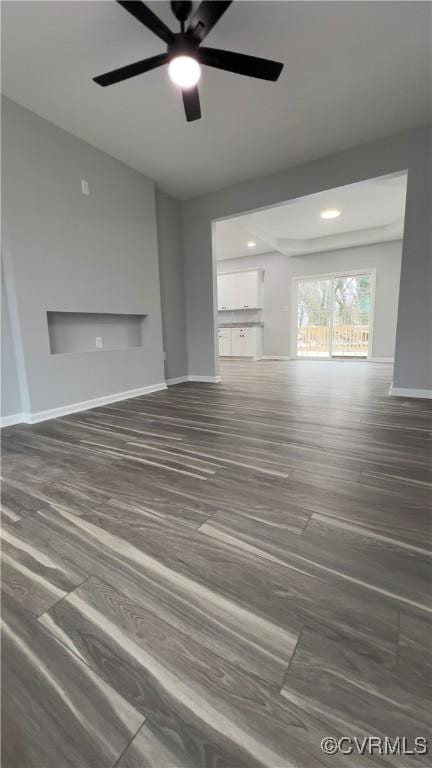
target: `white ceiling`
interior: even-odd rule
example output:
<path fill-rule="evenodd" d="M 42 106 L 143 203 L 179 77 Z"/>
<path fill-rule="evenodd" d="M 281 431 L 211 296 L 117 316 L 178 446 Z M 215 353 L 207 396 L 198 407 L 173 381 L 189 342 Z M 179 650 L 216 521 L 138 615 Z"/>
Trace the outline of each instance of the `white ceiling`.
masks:
<path fill-rule="evenodd" d="M 430 2 L 263 2 L 235 1 L 208 37 L 207 45 L 273 58 L 286 63 L 278 83 L 258 81 L 206 68 L 200 84 L 203 120 L 186 124 L 181 99 L 162 68 L 105 89 L 93 84 L 92 77 L 102 72 L 163 51 L 165 45 L 113 1 L 18 2 L 7 0 L 2 3 L 3 29 L 3 91 L 12 99 L 155 179 L 163 189 L 182 199 L 277 170 L 427 122 L 429 118 L 430 37 Z M 149 6 L 176 30 L 175 22 L 167 2 L 149 2 Z"/>
<path fill-rule="evenodd" d="M 293 200 L 281 205 L 222 221 L 216 222 L 214 239 L 216 259 L 225 259 L 276 251 L 292 256 L 299 256 L 310 253 L 398 239 L 403 237 L 406 190 L 406 174 L 382 177 L 322 192 Z M 322 220 L 320 213 L 329 209 L 341 210 L 340 217 L 329 220 Z M 256 242 L 255 248 L 249 248 L 246 243 L 252 240 Z"/>

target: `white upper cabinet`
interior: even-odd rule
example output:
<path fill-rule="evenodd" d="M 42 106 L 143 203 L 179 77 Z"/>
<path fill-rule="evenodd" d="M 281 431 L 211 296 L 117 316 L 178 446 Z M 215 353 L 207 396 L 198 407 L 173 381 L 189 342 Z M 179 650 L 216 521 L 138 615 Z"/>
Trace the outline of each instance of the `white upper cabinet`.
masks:
<path fill-rule="evenodd" d="M 217 284 L 218 288 L 218 310 L 227 310 L 233 308 L 235 301 L 235 286 L 234 275 L 229 275 L 227 274 L 218 276 L 218 280 Z"/>
<path fill-rule="evenodd" d="M 262 308 L 262 270 L 246 270 L 241 272 L 218 275 L 217 281 L 218 293 L 218 310 L 230 310 L 253 309 Z"/>
<path fill-rule="evenodd" d="M 261 306 L 260 297 L 260 282 L 261 274 L 257 271 L 249 271 L 237 274 L 237 286 L 236 299 L 237 307 L 241 309 L 258 308 Z"/>

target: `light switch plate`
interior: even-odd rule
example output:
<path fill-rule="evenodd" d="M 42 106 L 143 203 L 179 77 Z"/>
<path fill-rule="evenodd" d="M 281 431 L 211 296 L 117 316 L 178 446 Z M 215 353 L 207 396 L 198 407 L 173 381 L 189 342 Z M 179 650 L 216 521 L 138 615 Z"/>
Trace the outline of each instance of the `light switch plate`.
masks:
<path fill-rule="evenodd" d="M 90 193 L 89 188 L 89 183 L 85 180 L 81 180 L 81 186 L 82 194 L 87 195 L 87 197 Z"/>
<path fill-rule="evenodd" d="M 103 337 L 97 337 L 95 338 L 96 348 L 99 349 L 103 349 Z"/>

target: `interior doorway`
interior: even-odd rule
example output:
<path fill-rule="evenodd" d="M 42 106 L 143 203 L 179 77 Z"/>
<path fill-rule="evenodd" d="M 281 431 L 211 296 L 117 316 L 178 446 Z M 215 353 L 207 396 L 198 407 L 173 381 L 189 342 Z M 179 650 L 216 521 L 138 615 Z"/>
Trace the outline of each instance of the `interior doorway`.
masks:
<path fill-rule="evenodd" d="M 396 338 L 398 301 L 404 226 L 407 174 L 402 172 L 324 191 L 214 222 L 213 227 L 213 250 L 215 261 L 215 292 L 217 315 L 216 352 L 227 370 L 231 362 L 239 372 L 239 363 L 261 360 L 300 360 L 393 362 Z"/>
<path fill-rule="evenodd" d="M 294 315 L 292 325 L 294 332 L 293 348 L 296 358 L 339 359 L 343 358 L 366 359 L 371 356 L 375 286 L 375 271 L 368 271 L 341 273 L 293 278 L 293 307 Z"/>

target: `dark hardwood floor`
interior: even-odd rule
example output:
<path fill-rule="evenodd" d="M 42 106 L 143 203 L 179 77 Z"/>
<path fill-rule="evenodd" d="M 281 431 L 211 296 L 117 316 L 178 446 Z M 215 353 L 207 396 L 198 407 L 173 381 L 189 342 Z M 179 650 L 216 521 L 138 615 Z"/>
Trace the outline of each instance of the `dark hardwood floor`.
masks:
<path fill-rule="evenodd" d="M 20 425 L 2 430 L 3 592 L 3 768 L 224 768 L 407 765 L 407 756 L 326 756 L 319 747 L 324 736 L 400 736 L 409 739 L 430 736 L 431 686 L 431 402 L 387 397 L 392 371 L 387 364 L 264 361 L 258 362 L 223 362 L 221 385 L 190 384 L 32 426 Z M 430 755 L 416 755 L 416 764 L 429 765 Z"/>

